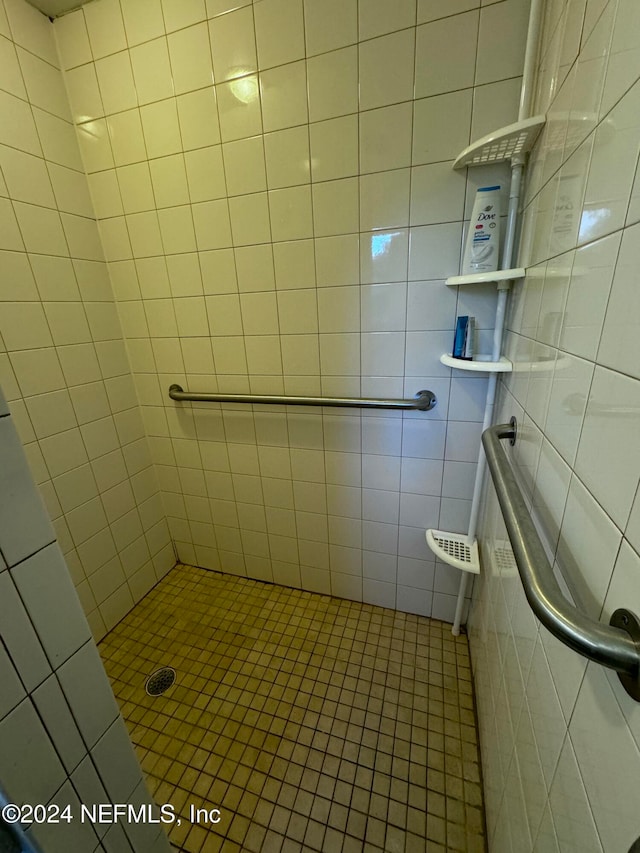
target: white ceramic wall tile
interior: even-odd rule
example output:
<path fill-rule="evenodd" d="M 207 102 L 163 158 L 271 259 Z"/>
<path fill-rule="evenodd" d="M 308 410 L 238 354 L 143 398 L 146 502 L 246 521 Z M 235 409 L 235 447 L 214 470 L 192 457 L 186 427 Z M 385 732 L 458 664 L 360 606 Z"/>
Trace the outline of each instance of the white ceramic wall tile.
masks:
<path fill-rule="evenodd" d="M 61 166 L 49 164 L 49 174 L 53 188 L 57 205 L 60 210 L 87 218 L 92 218 L 93 212 L 91 201 L 85 176 L 74 170 Z"/>
<path fill-rule="evenodd" d="M 517 105 L 519 101 L 521 81 L 520 76 L 509 79 L 474 87 L 474 107 L 472 120 L 471 139 L 478 139 L 486 135 L 496 128 L 501 127 L 511 123 L 513 116 L 517 114 Z"/>
<path fill-rule="evenodd" d="M 46 678 L 50 671 L 50 666 L 17 591 L 8 572 L 2 572 L 0 576 L 0 587 L 3 593 L 1 606 L 3 618 L 3 641 L 20 676 L 26 690 L 31 691 Z M 33 482 L 28 483 L 33 490 Z"/>
<path fill-rule="evenodd" d="M 304 0 L 305 33 L 307 53 L 311 55 L 328 52 L 357 42 L 358 38 L 358 13 L 356 0 L 328 0 L 321 6 L 313 0 Z"/>
<path fill-rule="evenodd" d="M 58 362 L 53 357 L 50 349 L 44 348 L 39 350 L 14 352 L 11 356 L 11 363 L 21 391 L 25 395 L 43 393 L 64 387 L 64 378 Z"/>
<path fill-rule="evenodd" d="M 130 46 L 156 38 L 164 34 L 164 24 L 160 0 L 144 0 L 144 2 L 133 4 L 125 4 L 121 7 L 126 33 L 127 41 Z M 55 24 L 57 30 L 58 22 Z"/>
<path fill-rule="evenodd" d="M 410 171 L 406 169 L 368 175 L 360 177 L 360 230 L 369 230 L 407 226 L 409 222 Z"/>
<path fill-rule="evenodd" d="M 348 235 L 339 237 L 319 239 L 315 241 L 315 247 L 317 278 L 318 286 L 331 286 L 352 285 L 358 283 L 359 277 L 359 239 L 357 235 Z"/>
<path fill-rule="evenodd" d="M 361 305 L 361 326 L 363 331 L 404 331 L 406 319 L 406 289 L 405 284 L 394 284 L 369 285 L 362 288 Z"/>
<path fill-rule="evenodd" d="M 92 753 L 96 766 L 106 790 L 110 797 L 128 800 L 142 779 L 142 775 L 137 761 L 122 718 L 118 717 L 108 729 L 96 745 Z"/>
<path fill-rule="evenodd" d="M 196 241 L 192 214 L 188 205 L 181 205 L 177 207 L 172 207 L 158 211 L 158 218 L 160 225 L 160 232 L 164 249 L 167 254 L 174 254 L 182 252 L 193 252 L 196 248 Z"/>
<path fill-rule="evenodd" d="M 314 286 L 316 282 L 315 263 L 313 241 L 293 241 L 274 245 L 273 259 L 275 268 L 276 284 L 279 289 L 283 289 Z"/>
<path fill-rule="evenodd" d="M 2 721 L 2 760 L 6 775 L 11 780 L 12 796 L 25 803 L 30 797 L 38 797 L 40 802 L 47 803 L 64 780 L 66 774 L 39 718 L 35 709 L 29 700 L 25 700 Z M 39 767 L 39 773 L 32 773 L 34 767 Z"/>
<path fill-rule="evenodd" d="M 474 11 L 446 18 L 422 25 L 417 28 L 416 44 L 416 85 L 415 94 L 417 98 L 463 89 L 472 85 L 474 81 L 474 64 L 478 27 L 478 13 Z M 452 52 L 450 48 L 452 44 L 456 44 L 456 51 Z"/>
<path fill-rule="evenodd" d="M 189 202 L 189 191 L 185 166 L 188 161 L 181 155 L 173 155 L 151 161 L 149 165 L 153 187 L 153 196 L 155 205 L 160 208 L 180 205 Z"/>
<path fill-rule="evenodd" d="M 264 135 L 264 144 L 268 185 L 270 189 L 295 185 L 309 182 L 309 135 L 306 126 L 301 126 Z"/>
<path fill-rule="evenodd" d="M 90 63 L 71 70 L 65 75 L 65 82 L 70 104 L 73 120 L 77 124 L 98 118 L 105 114 L 100 94 L 95 66 Z"/>
<path fill-rule="evenodd" d="M 362 234 L 360 244 L 360 258 L 362 282 L 368 284 L 401 281 L 405 279 L 407 269 L 408 251 L 408 230 L 396 230 L 390 231 L 379 231 L 372 234 Z"/>
<path fill-rule="evenodd" d="M 620 249 L 620 253 L 617 260 L 609 301 L 607 306 L 602 335 L 598 352 L 598 360 L 610 367 L 638 377 L 638 374 L 634 367 L 635 343 L 633 336 L 628 339 L 628 328 L 632 318 L 635 314 L 635 294 L 629 285 L 631 270 L 637 250 L 634 241 L 638 232 L 638 225 L 625 230 Z M 624 346 L 620 346 L 621 341 L 625 341 Z M 607 242 L 611 243 L 611 237 Z"/>
<path fill-rule="evenodd" d="M 309 133 L 311 152 L 311 164 L 313 180 L 328 180 L 358 174 L 358 119 L 356 115 L 310 124 Z"/>
<path fill-rule="evenodd" d="M 620 234 L 613 235 L 580 248 L 576 251 L 565 305 L 560 342 L 561 348 L 586 358 L 594 358 L 597 352 L 606 312 L 605 305 L 608 299 L 620 246 Z M 623 259 L 618 267 L 622 283 L 626 278 L 626 265 Z M 612 303 L 612 316 L 617 315 L 615 294 Z M 603 342 L 603 356 L 609 348 L 608 342 Z"/>
<path fill-rule="evenodd" d="M 35 108 L 33 112 L 45 159 L 83 172 L 82 163 L 73 127 L 67 122 L 51 114 Z"/>
<path fill-rule="evenodd" d="M 147 162 L 127 166 L 117 169 L 117 175 L 124 213 L 134 213 L 153 209 L 155 205 L 149 168 Z"/>
<path fill-rule="evenodd" d="M 6 679 L 6 689 L 3 693 L 2 702 L 0 706 L 0 718 L 5 717 L 7 713 L 19 704 L 26 695 L 25 689 L 21 681 L 11 660 L 3 647 L 0 651 L 0 670 Z"/>
<path fill-rule="evenodd" d="M 223 201 L 219 200 L 194 205 L 192 210 L 197 246 L 200 251 L 220 249 L 231 245 L 231 230 L 229 206 Z"/>
<path fill-rule="evenodd" d="M 450 163 L 435 163 L 430 165 L 420 166 L 411 170 L 411 212 L 410 217 L 411 225 L 423 225 L 446 221 L 462 220 L 465 188 L 465 181 L 459 173 L 452 170 Z"/>
<path fill-rule="evenodd" d="M 14 579 L 31 619 L 37 627 L 38 634 L 52 666 L 57 667 L 79 648 L 90 636 L 88 625 L 78 605 L 68 572 L 59 549 L 56 545 L 52 545 L 20 564 L 13 572 Z"/>
<path fill-rule="evenodd" d="M 637 134 L 637 104 L 640 97 L 640 86 L 634 85 L 615 107 L 602 125 L 595 132 L 588 180 L 586 184 L 583 213 L 579 235 L 581 243 L 590 241 L 620 228 L 624 223 L 631 193 L 638 153 Z M 607 177 L 607 165 L 613 157 L 620 165 L 614 176 Z M 612 125 L 616 128 L 615 134 L 611 134 L 610 129 Z"/>
<path fill-rule="evenodd" d="M 355 286 L 347 287 L 334 287 L 329 290 L 322 289 L 318 293 L 318 306 L 319 328 L 322 333 L 359 331 L 361 326 L 360 311 L 360 295 L 359 288 Z"/>
<path fill-rule="evenodd" d="M 50 183 L 44 162 L 38 158 L 3 146 L 0 152 L 0 164 L 6 177 L 8 192 L 11 198 L 18 200 L 51 207 L 55 206 Z"/>
<path fill-rule="evenodd" d="M 355 47 L 349 47 L 309 59 L 307 65 L 309 102 L 310 106 L 310 121 L 317 121 L 357 112 L 358 108 L 358 80 L 357 51 Z"/>
<path fill-rule="evenodd" d="M 381 0 L 374 1 L 359 9 L 359 33 L 360 39 L 367 39 L 387 33 L 411 27 L 416 24 L 416 0 L 402 0 L 392 8 Z"/>
<path fill-rule="evenodd" d="M 25 99 L 26 95 L 26 91 L 14 45 L 7 39 L 3 38 L 0 42 L 0 63 L 3 73 L 3 89 L 15 96 Z"/>
<path fill-rule="evenodd" d="M 204 19 L 206 15 L 206 8 L 203 0 L 185 0 L 178 5 L 168 0 L 162 0 L 162 10 L 167 31 L 169 32 L 187 27 Z"/>
<path fill-rule="evenodd" d="M 84 11 L 86 23 L 94 59 L 105 56 L 126 48 L 126 39 L 120 6 L 118 0 L 100 0 L 102 1 Z"/>
<path fill-rule="evenodd" d="M 316 235 L 322 237 L 358 231 L 358 213 L 359 209 L 358 190 L 358 182 L 354 177 L 337 181 L 325 182 L 315 185 L 313 192 L 314 226 Z"/>
<path fill-rule="evenodd" d="M 222 141 L 229 141 L 255 135 L 262 132 L 262 123 L 259 96 L 259 85 L 257 76 L 251 75 L 232 80 L 227 83 L 219 84 L 216 88 Z"/>
<path fill-rule="evenodd" d="M 118 717 L 118 710 L 96 649 L 91 643 L 87 643 L 58 670 L 58 678 L 67 700 L 74 709 L 76 721 L 85 742 L 89 747 L 93 746 L 111 722 Z M 91 683 L 91 690 L 86 689 Z"/>
<path fill-rule="evenodd" d="M 611 433 L 611 419 L 607 418 L 607 437 L 605 442 L 603 432 L 603 422 L 607 411 L 629 405 L 633 412 L 637 382 L 630 378 L 600 368 L 596 368 L 584 419 L 575 465 L 576 471 L 592 494 L 607 511 L 611 518 L 623 529 L 626 524 L 638 483 L 638 464 L 634 452 L 634 444 L 628 440 L 634 432 L 634 417 L 614 418 L 614 432 Z"/>
<path fill-rule="evenodd" d="M 267 193 L 256 193 L 229 199 L 229 211 L 231 219 L 231 226 L 234 243 L 240 246 L 267 242 L 271 239 Z"/>
<path fill-rule="evenodd" d="M 407 103 L 363 112 L 359 115 L 360 149 L 360 168 L 362 172 L 381 171 L 409 166 L 411 162 L 411 149 L 412 105 Z"/>
<path fill-rule="evenodd" d="M 174 94 L 172 75 L 167 42 L 166 38 L 160 38 L 130 49 L 130 59 L 133 72 L 138 100 L 140 105 L 167 98 Z"/>
<path fill-rule="evenodd" d="M 41 207 L 19 202 L 15 202 L 14 207 L 27 250 L 36 252 L 38 248 L 48 254 L 57 255 L 67 255 L 68 250 L 61 224 L 59 213 Z M 8 248 L 17 248 L 12 245 Z"/>
<path fill-rule="evenodd" d="M 250 4 L 250 0 L 206 0 L 206 9 L 207 17 L 211 18 L 234 10 Z"/>
<path fill-rule="evenodd" d="M 240 8 L 225 15 L 213 19 L 209 24 L 212 56 L 216 82 L 221 82 L 246 75 L 257 70 L 257 62 L 253 13 L 250 7 Z"/>
<path fill-rule="evenodd" d="M 262 137 L 253 137 L 235 142 L 225 143 L 222 147 L 227 188 L 230 196 L 251 193 L 257 193 L 267 189 L 266 178 L 264 147 Z"/>
<path fill-rule="evenodd" d="M 4 490 L 12 499 L 3 506 L 2 519 L 2 550 L 5 558 L 11 566 L 35 551 L 54 540 L 54 534 L 40 499 L 31 486 L 26 460 L 22 451 L 19 440 L 10 418 L 2 418 L 0 422 L 0 429 L 3 435 L 2 447 L 4 459 L 3 468 L 5 484 Z"/>
<path fill-rule="evenodd" d="M 69 103 L 67 99 L 62 79 L 57 69 L 30 53 L 18 48 L 18 57 L 30 102 L 56 115 L 60 118 L 69 120 L 70 116 Z"/>
<path fill-rule="evenodd" d="M 269 191 L 269 202 L 272 238 L 279 241 L 284 241 L 308 238 L 313 235 L 313 220 L 312 215 L 311 192 L 309 187 L 294 187 L 285 189 Z"/>
<path fill-rule="evenodd" d="M 469 143 L 469 130 L 472 106 L 472 95 L 470 90 L 464 90 L 455 92 L 415 100 L 414 107 L 413 146 L 412 161 L 413 165 L 454 159 Z"/>
<path fill-rule="evenodd" d="M 141 119 L 139 110 L 132 110 L 108 117 L 107 126 L 113 152 L 113 162 L 118 166 L 143 161 L 146 157 Z"/>
<path fill-rule="evenodd" d="M 0 92 L 0 103 L 2 104 L 3 112 L 7 117 L 7 123 L 3 123 L 0 139 L 1 142 L 35 154 L 40 154 L 40 147 L 32 112 L 27 103 L 5 92 Z"/>
<path fill-rule="evenodd" d="M 243 292 L 250 292 L 270 290 L 275 290 L 274 273 L 274 266 L 272 246 L 268 244 L 240 247 L 234 249 L 235 265 L 237 276 L 237 286 L 225 288 Z"/>
<path fill-rule="evenodd" d="M 409 280 L 441 279 L 447 276 L 447 270 L 455 269 L 459 266 L 460 234 L 461 230 L 460 225 L 452 223 L 439 225 L 425 226 L 412 229 L 410 241 L 409 268 Z M 435 251 L 436 246 L 440 247 L 439 251 Z"/>
<path fill-rule="evenodd" d="M 2 238 L 1 249 L 18 250 L 24 249 L 24 243 L 22 239 L 15 214 L 9 199 L 0 199 L 0 222 L 3 234 Z"/>
<path fill-rule="evenodd" d="M 89 823 L 74 825 L 70 823 L 58 827 L 53 824 L 42 824 L 31 829 L 29 833 L 37 843 L 43 846 L 52 846 L 59 844 L 71 847 L 78 845 L 86 845 L 89 850 L 99 841 L 95 830 Z M 72 810 L 80 809 L 80 801 L 71 783 L 68 779 L 50 800 L 51 804 L 63 809 L 68 803 Z"/>
<path fill-rule="evenodd" d="M 124 51 L 96 61 L 95 67 L 104 113 L 108 115 L 134 108 L 137 104 L 137 100 L 131 61 L 128 52 Z M 145 91 L 141 85 L 138 96 L 144 104 Z"/>
<path fill-rule="evenodd" d="M 360 339 L 358 334 L 320 334 L 320 359 L 321 373 L 324 375 L 345 376 L 349 375 L 356 376 L 360 374 Z"/>
<path fill-rule="evenodd" d="M 177 111 L 173 99 L 161 101 L 142 107 L 140 111 L 146 149 L 149 158 L 159 157 L 176 153 L 181 147 L 180 132 Z"/>
<path fill-rule="evenodd" d="M 522 4 L 509 0 L 498 9 L 494 5 L 481 9 L 478 38 L 478 54 L 476 64 L 476 84 L 482 84 L 517 76 L 522 70 L 522 53 L 525 47 L 528 18 L 528 10 L 522 7 Z"/>
<path fill-rule="evenodd" d="M 554 825 L 556 829 L 558 844 L 564 846 L 576 845 L 585 849 L 591 849 L 599 853 L 602 849 L 595 825 L 591 809 L 577 763 L 571 740 L 567 738 L 561 753 L 556 774 L 549 793 L 550 805 L 553 811 Z"/>
<path fill-rule="evenodd" d="M 302 0 L 266 0 L 254 7 L 255 31 L 260 68 L 264 69 L 303 58 L 305 51 L 303 11 Z"/>
<path fill-rule="evenodd" d="M 611 755 L 615 754 L 617 768 L 623 768 L 625 780 L 634 779 L 638 772 L 638 759 L 637 748 L 623 719 L 603 670 L 589 667 L 578 700 L 570 728 L 570 732 L 582 778 L 592 806 L 596 825 L 605 850 L 612 845 L 623 844 L 633 835 L 633 807 L 626 794 L 624 786 L 619 784 L 619 777 L 612 773 Z M 603 741 L 596 745 L 588 746 L 588 731 L 601 730 L 604 724 L 607 731 L 609 752 L 602 747 Z"/>
<path fill-rule="evenodd" d="M 415 33 L 412 28 L 367 41 L 359 46 L 360 109 L 369 109 L 412 99 L 414 87 L 414 67 Z"/>
<path fill-rule="evenodd" d="M 57 68 L 58 63 L 54 41 L 52 37 L 51 29 L 44 16 L 39 14 L 29 5 L 13 0 L 7 0 L 6 11 L 13 39 L 20 45 Z"/>
<path fill-rule="evenodd" d="M 209 88 L 176 97 L 182 141 L 185 150 L 193 149 L 215 144 L 220 142 L 220 132 L 215 89 Z"/>
<path fill-rule="evenodd" d="M 210 86 L 213 81 L 209 36 L 205 22 L 169 35 L 168 44 L 174 90 L 177 95 Z"/>
<path fill-rule="evenodd" d="M 304 62 L 295 62 L 260 74 L 260 82 L 264 128 L 265 132 L 308 123 L 307 100 L 306 67 Z"/>

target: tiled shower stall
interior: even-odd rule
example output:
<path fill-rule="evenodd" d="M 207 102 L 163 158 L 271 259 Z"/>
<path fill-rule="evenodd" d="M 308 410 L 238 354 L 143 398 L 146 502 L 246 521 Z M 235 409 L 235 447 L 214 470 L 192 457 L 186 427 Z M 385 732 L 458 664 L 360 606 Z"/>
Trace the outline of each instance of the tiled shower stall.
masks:
<path fill-rule="evenodd" d="M 424 541 L 424 526 L 463 530 L 468 516 L 486 380 L 452 375 L 437 359 L 449 344 L 456 313 L 475 313 L 483 337 L 492 329 L 493 288 L 459 296 L 442 281 L 458 267 L 462 226 L 478 182 L 494 177 L 453 173 L 449 160 L 473 138 L 516 117 L 528 5 L 511 0 L 442 19 L 434 3 L 385 3 L 325 2 L 122 3 L 101 0 L 50 23 L 23 3 L 9 5 L 17 54 L 12 54 L 14 91 L 4 95 L 14 112 L 2 164 L 20 230 L 7 246 L 20 273 L 0 322 L 10 360 L 7 395 L 27 405 L 23 441 L 40 463 L 37 472 L 96 636 L 111 628 L 172 564 L 170 537 L 182 561 L 450 620 L 459 573 L 435 562 Z M 437 393 L 439 404 L 429 415 L 177 406 L 166 395 L 173 381 L 204 391 L 409 397 L 425 386 Z M 505 31 L 515 34 L 508 50 L 497 48 Z M 23 250 L 38 257 L 29 269 Z"/>
<path fill-rule="evenodd" d="M 517 118 L 529 3 L 525 0 L 97 0 L 52 21 L 21 0 L 0 0 L 0 384 L 94 638 L 100 642 L 177 563 L 394 610 L 398 618 L 452 620 L 459 573 L 435 560 L 425 544 L 425 527 L 463 532 L 468 522 L 487 380 L 444 367 L 438 357 L 450 349 L 456 314 L 475 315 L 481 351 L 490 349 L 496 286 L 450 289 L 443 280 L 459 270 L 462 241 L 477 186 L 509 183 L 506 165 L 453 172 L 452 161 L 469 142 Z M 576 597 L 586 583 L 591 616 L 637 600 L 638 534 L 637 294 L 633 286 L 637 185 L 640 25 L 635 0 L 546 0 L 535 108 L 549 119 L 528 166 L 520 262 L 529 272 L 514 288 L 505 343 L 515 369 L 501 386 L 500 418 L 518 415 L 521 436 L 512 456 L 556 564 Z M 633 793 L 640 766 L 637 712 L 612 676 L 563 649 L 536 622 L 503 560 L 506 536 L 491 488 L 487 486 L 482 575 L 474 587 L 470 624 L 490 850 L 626 850 L 638 834 Z M 439 404 L 428 414 L 175 403 L 167 397 L 171 382 L 197 391 L 409 398 L 424 387 L 435 391 Z M 56 660 L 26 678 L 2 626 L 9 674 L 19 670 L 23 688 L 2 711 L 1 740 L 14 717 L 37 708 L 48 736 L 61 751 L 33 692 L 47 675 L 64 694 L 90 753 L 73 695 L 65 691 Z M 15 563 L 0 578 L 18 583 Z"/>

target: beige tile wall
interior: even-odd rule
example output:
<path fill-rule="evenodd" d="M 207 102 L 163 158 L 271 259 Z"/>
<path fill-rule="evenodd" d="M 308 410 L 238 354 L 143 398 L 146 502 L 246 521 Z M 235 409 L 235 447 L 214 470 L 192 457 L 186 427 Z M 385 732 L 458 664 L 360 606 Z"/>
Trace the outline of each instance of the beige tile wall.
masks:
<path fill-rule="evenodd" d="M 606 622 L 618 606 L 640 612 L 640 496 L 640 404 L 638 268 L 640 111 L 640 8 L 634 0 L 547 3 L 536 109 L 547 112 L 548 125 L 531 159 L 522 258 L 530 267 L 526 281 L 515 289 L 508 324 L 508 353 L 519 368 L 503 384 L 499 418 L 517 415 L 520 439 L 511 455 L 557 571 L 593 617 Z M 485 574 L 473 612 L 471 642 L 475 665 L 489 835 L 495 851 L 627 851 L 640 834 L 636 793 L 640 784 L 639 706 L 623 691 L 615 673 L 591 663 L 559 644 L 532 616 L 513 568 L 505 559 L 506 534 L 490 489 L 484 536 Z"/>
<path fill-rule="evenodd" d="M 288 0 L 192 0 L 188 2 L 99 0 L 54 22 L 65 80 L 154 462 L 157 468 L 172 536 L 185 562 L 450 619 L 459 573 L 435 562 L 424 541 L 425 526 L 463 531 L 467 523 L 486 380 L 453 373 L 437 360 L 450 345 L 456 313 L 473 313 L 486 346 L 493 322 L 493 291 L 459 295 L 442 284 L 458 267 L 463 222 L 478 183 L 501 180 L 502 171 L 478 172 L 469 181 L 451 170 L 451 160 L 474 137 L 515 118 L 528 3 L 511 0 L 490 4 L 470 0 L 452 10 L 430 1 Z M 431 387 L 440 400 L 430 414 L 354 413 L 177 405 L 167 399 L 168 385 L 174 382 L 202 391 L 403 397 Z"/>
<path fill-rule="evenodd" d="M 60 544 L 95 635 L 103 636 L 175 561 L 109 278 L 58 61 L 51 22 L 22 0 L 9 0 L 0 6 L 0 358 L 0 383 L 7 397 L 34 476 L 44 498 Z"/>
<path fill-rule="evenodd" d="M 151 799 L 117 705 L 49 519 L 30 472 L 28 463 L 6 402 L 0 392 L 0 680 L 0 793 L 11 803 L 59 807 L 70 818 L 23 825 L 29 839 L 48 851 L 108 851 L 166 853 L 169 849 L 168 839 L 157 823 L 116 825 L 81 820 L 80 804 L 109 803 L 152 804 Z"/>

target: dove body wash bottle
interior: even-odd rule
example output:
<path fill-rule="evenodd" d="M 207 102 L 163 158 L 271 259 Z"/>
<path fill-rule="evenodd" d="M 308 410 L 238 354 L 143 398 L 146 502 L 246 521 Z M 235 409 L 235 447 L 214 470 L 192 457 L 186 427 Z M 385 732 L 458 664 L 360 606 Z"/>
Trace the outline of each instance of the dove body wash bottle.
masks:
<path fill-rule="evenodd" d="M 499 263 L 500 204 L 500 185 L 478 188 L 469 227 L 463 260 L 462 275 L 469 274 L 497 271 Z"/>

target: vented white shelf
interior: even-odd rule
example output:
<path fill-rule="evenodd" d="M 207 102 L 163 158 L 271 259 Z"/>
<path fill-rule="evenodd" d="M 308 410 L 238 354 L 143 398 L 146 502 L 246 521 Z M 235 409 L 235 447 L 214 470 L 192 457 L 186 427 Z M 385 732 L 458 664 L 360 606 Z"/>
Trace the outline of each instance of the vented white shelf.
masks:
<path fill-rule="evenodd" d="M 500 357 L 499 361 L 492 361 L 490 355 L 482 355 L 474 356 L 473 360 L 467 360 L 453 357 L 447 354 L 440 355 L 440 362 L 445 365 L 456 369 L 474 372 L 503 373 L 511 372 L 513 368 L 512 362 L 504 356 Z"/>
<path fill-rule="evenodd" d="M 480 570 L 479 553 L 476 539 L 470 546 L 467 542 L 466 536 L 437 530 L 428 529 L 425 534 L 428 546 L 437 557 L 444 562 L 456 568 L 469 573 L 478 574 Z"/>
<path fill-rule="evenodd" d="M 447 278 L 445 283 L 450 286 L 458 286 L 488 283 L 496 283 L 507 280 L 514 280 L 524 278 L 526 271 L 524 268 L 515 268 L 513 269 L 453 276 Z"/>
<path fill-rule="evenodd" d="M 545 115 L 539 115 L 507 126 L 497 130 L 481 138 L 465 149 L 454 162 L 453 169 L 459 169 L 470 166 L 486 165 L 512 159 L 518 156 L 522 156 L 531 150 L 546 119 Z"/>

